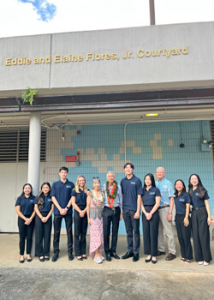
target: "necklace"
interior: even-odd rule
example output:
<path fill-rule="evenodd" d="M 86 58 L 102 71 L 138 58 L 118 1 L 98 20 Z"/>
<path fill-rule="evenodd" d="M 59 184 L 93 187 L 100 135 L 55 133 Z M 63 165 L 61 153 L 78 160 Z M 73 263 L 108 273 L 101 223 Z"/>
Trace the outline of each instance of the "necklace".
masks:
<path fill-rule="evenodd" d="M 101 190 L 100 193 L 100 197 L 97 196 L 94 190 L 91 191 L 92 197 L 92 201 L 94 205 L 95 206 L 99 208 L 101 207 L 104 201 L 104 194 Z"/>
<path fill-rule="evenodd" d="M 114 207 L 114 201 L 117 195 L 118 189 L 118 185 L 116 181 L 113 182 L 113 186 L 111 192 L 109 190 L 109 183 L 107 180 L 106 185 L 106 195 L 107 193 L 109 207 L 112 208 Z"/>

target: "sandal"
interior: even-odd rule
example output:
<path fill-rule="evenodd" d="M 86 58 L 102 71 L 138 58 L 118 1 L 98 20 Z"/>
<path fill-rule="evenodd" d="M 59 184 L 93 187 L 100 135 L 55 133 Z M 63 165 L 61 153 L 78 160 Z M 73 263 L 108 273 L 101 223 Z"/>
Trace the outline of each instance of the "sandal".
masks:
<path fill-rule="evenodd" d="M 191 260 L 187 259 L 186 260 L 185 262 L 187 263 L 191 263 Z"/>
<path fill-rule="evenodd" d="M 77 257 L 76 257 L 78 261 L 83 261 L 83 260 L 81 256 Z"/>
<path fill-rule="evenodd" d="M 181 258 L 181 262 L 186 262 L 186 259 L 185 258 Z"/>

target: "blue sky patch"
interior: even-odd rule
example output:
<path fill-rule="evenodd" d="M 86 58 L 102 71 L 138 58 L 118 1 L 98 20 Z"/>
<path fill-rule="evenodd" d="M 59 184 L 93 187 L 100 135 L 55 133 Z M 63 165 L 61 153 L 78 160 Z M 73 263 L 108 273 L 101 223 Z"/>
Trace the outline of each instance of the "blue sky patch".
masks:
<path fill-rule="evenodd" d="M 17 0 L 20 2 L 24 3 L 28 3 L 32 4 L 33 7 L 36 12 L 40 17 L 39 19 L 45 22 L 47 22 L 53 19 L 56 14 L 56 12 L 57 8 L 55 4 L 51 3 L 50 3 L 46 0 Z"/>

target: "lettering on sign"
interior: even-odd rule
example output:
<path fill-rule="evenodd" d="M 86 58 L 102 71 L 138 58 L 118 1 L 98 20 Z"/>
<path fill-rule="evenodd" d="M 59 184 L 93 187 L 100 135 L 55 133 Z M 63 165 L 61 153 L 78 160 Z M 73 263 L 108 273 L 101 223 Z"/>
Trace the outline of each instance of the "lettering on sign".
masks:
<path fill-rule="evenodd" d="M 142 59 L 151 59 L 161 57 L 168 59 L 174 56 L 180 56 L 189 54 L 189 50 L 188 45 L 187 47 L 181 48 L 165 49 L 165 48 L 153 50 L 147 49 L 139 49 L 134 53 L 130 51 L 125 50 L 123 54 L 118 55 L 115 53 L 87 53 L 84 55 L 74 55 L 70 54 L 66 55 L 59 54 L 52 56 L 50 55 L 46 57 L 42 57 L 30 58 L 23 57 L 7 58 L 5 62 L 6 66 L 13 66 L 28 65 L 35 64 L 33 65 L 49 64 L 53 62 L 54 64 L 67 63 L 76 63 L 84 61 L 88 62 L 105 61 L 116 61 L 123 60 Z"/>
<path fill-rule="evenodd" d="M 74 156 L 66 156 L 65 158 L 65 162 L 76 162 L 77 160 L 76 155 L 72 155 Z"/>

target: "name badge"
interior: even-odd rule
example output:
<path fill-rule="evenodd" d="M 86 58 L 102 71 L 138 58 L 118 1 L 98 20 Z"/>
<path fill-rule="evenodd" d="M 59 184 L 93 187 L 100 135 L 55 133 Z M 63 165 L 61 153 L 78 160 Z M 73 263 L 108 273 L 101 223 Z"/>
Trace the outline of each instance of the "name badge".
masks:
<path fill-rule="evenodd" d="M 198 193 L 194 194 L 197 196 L 198 196 Z"/>
<path fill-rule="evenodd" d="M 71 186 L 66 185 L 66 188 L 71 188 Z"/>
<path fill-rule="evenodd" d="M 181 202 L 185 202 L 185 199 L 181 198 L 178 200 Z"/>
<path fill-rule="evenodd" d="M 135 182 L 132 182 L 130 183 L 135 185 Z"/>
<path fill-rule="evenodd" d="M 34 200 L 30 200 L 30 202 L 34 202 Z"/>
<path fill-rule="evenodd" d="M 155 195 L 155 192 L 150 192 L 150 195 Z"/>
<path fill-rule="evenodd" d="M 52 201 L 51 198 L 48 198 L 48 201 L 51 202 Z"/>

